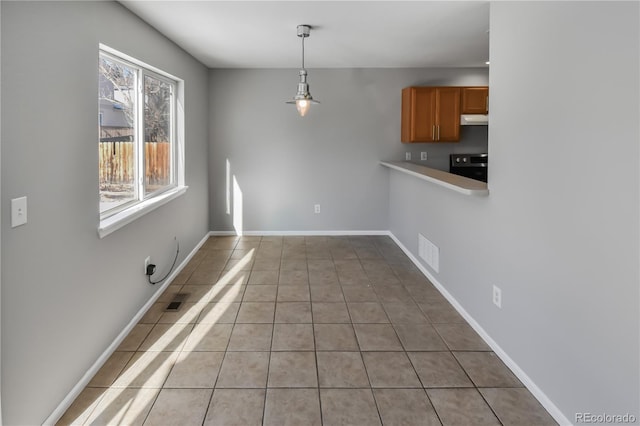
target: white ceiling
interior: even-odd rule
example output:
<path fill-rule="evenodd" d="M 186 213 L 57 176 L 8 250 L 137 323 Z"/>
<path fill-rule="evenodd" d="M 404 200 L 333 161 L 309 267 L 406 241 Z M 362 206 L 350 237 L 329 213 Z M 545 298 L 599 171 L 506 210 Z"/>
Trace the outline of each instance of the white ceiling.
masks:
<path fill-rule="evenodd" d="M 483 1 L 183 1 L 119 0 L 123 5 L 168 37 L 210 68 L 298 68 L 301 61 L 301 39 L 295 34 L 298 23 L 312 25 L 311 36 L 305 40 L 305 65 L 310 68 L 410 67 L 484 67 L 489 57 L 489 2 Z"/>

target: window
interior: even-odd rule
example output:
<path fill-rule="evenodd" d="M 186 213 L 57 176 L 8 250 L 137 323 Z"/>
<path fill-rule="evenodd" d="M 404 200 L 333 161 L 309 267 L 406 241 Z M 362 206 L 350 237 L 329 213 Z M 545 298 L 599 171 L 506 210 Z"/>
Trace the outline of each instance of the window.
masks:
<path fill-rule="evenodd" d="M 140 217 L 139 212 L 184 188 L 183 167 L 180 161 L 183 157 L 179 125 L 185 120 L 178 116 L 179 92 L 182 82 L 174 77 L 106 47 L 101 45 L 98 68 L 99 86 L 98 100 L 99 106 L 98 126 L 99 132 L 99 209 L 101 222 L 99 231 L 129 217 L 133 213 Z"/>

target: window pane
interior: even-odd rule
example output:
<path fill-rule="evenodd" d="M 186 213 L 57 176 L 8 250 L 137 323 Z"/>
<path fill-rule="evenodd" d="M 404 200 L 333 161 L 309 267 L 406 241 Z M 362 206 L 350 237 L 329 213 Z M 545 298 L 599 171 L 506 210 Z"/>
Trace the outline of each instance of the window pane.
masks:
<path fill-rule="evenodd" d="M 131 67 L 101 55 L 99 63 L 99 178 L 100 214 L 137 198 L 135 182 L 136 170 L 135 101 L 136 70 Z"/>
<path fill-rule="evenodd" d="M 150 193 L 172 184 L 172 136 L 171 119 L 172 115 L 171 84 L 145 74 L 144 81 L 144 126 L 145 148 L 145 196 Z"/>

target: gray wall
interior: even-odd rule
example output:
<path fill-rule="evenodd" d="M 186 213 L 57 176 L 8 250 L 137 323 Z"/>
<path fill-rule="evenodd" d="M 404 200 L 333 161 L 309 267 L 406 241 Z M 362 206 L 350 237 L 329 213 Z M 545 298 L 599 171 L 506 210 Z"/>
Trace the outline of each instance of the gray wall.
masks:
<path fill-rule="evenodd" d="M 573 423 L 577 412 L 639 415 L 639 364 L 639 153 L 639 3 L 575 2 L 494 2 L 491 6 L 491 97 L 489 198 L 475 198 L 463 196 L 390 171 L 390 229 L 415 255 L 418 231 L 440 246 L 440 273 L 434 275 L 456 299 Z M 502 310 L 492 306 L 491 289 L 494 284 L 502 287 Z"/>
<path fill-rule="evenodd" d="M 419 151 L 426 150 L 433 166 L 447 167 L 448 152 L 473 150 L 486 143 L 486 128 L 463 129 L 465 139 L 459 144 L 426 144 L 406 145 L 400 143 L 400 116 L 401 88 L 412 85 L 488 85 L 488 69 L 311 69 L 308 74 L 311 92 L 322 104 L 313 106 L 305 118 L 299 117 L 294 106 L 283 103 L 294 95 L 298 78 L 297 70 L 210 70 L 210 228 L 215 231 L 233 231 L 233 208 L 227 214 L 226 187 L 226 160 L 230 162 L 231 178 L 235 177 L 243 195 L 243 226 L 245 231 L 371 231 L 388 229 L 388 180 L 386 171 L 379 164 L 380 160 L 404 160 L 404 151 L 415 151 L 414 158 L 419 158 Z M 318 216 L 312 211 L 315 203 L 321 204 L 322 212 Z"/>
<path fill-rule="evenodd" d="M 144 259 L 149 254 L 165 269 L 171 261 L 174 248 L 173 237 L 177 236 L 181 244 L 180 262 L 208 232 L 207 127 L 207 69 L 115 2 L 10 2 L 2 1 L 2 212 L 9 212 L 11 198 L 28 195 L 28 224 L 12 230 L 9 215 L 2 215 L 2 407 L 5 424 L 42 424 L 78 381 L 159 287 L 149 285 L 141 272 Z M 186 194 L 104 238 L 98 240 L 97 66 L 99 41 L 186 80 L 186 179 L 189 189 Z"/>
<path fill-rule="evenodd" d="M 1 394 L 2 392 L 1 379 L 2 353 L 1 346 L 2 338 L 1 340 L 2 322 L 1 323 L 2 316 L 1 308 L 2 302 L 1 292 L 2 286 L 1 282 L 2 274 L 2 270 L 1 243 L 0 245 L 0 424 L 1 426 L 3 417 L 2 412 L 2 398 Z M 1 154 L 2 134 L 0 130 L 0 201 L 1 199 Z M 2 2 L 0 2 L 0 45 L 1 47 L 2 33 L 1 17 L 2 7 Z M 1 65 L 2 59 L 0 54 L 0 82 L 1 80 Z M 2 209 L 0 206 L 0 224 L 2 220 Z M 1 240 L 2 228 L 0 225 L 0 242 Z M 1 110 L 2 110 L 0 101 L 0 118 L 1 116 Z M 1 83 L 0 86 L 0 100 L 1 98 Z M 0 129 L 1 127 L 1 118 L 0 120 Z"/>

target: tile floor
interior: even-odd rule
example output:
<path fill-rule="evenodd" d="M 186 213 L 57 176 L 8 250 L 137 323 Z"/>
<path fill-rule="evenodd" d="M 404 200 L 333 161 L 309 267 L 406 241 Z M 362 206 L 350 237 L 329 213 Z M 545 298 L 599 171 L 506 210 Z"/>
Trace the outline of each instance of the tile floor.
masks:
<path fill-rule="evenodd" d="M 211 237 L 118 348 L 57 424 L 240 425 L 540 425 L 557 424 L 505 365 L 387 236 L 348 237 Z M 178 293 L 188 294 L 178 312 L 165 312 L 166 304 Z"/>

